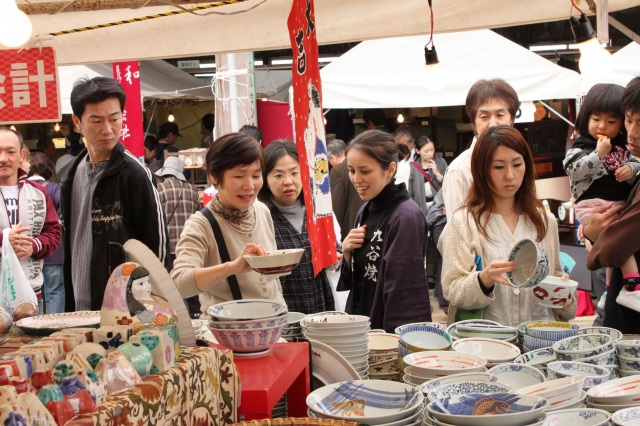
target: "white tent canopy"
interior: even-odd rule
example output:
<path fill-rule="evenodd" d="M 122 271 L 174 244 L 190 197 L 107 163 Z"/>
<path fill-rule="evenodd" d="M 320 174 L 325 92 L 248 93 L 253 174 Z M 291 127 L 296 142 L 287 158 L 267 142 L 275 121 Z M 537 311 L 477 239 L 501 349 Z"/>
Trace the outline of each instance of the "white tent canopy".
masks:
<path fill-rule="evenodd" d="M 175 8 L 167 6 L 73 12 L 63 11 L 55 15 L 30 14 L 35 35 L 44 45 L 55 47 L 59 64 L 64 65 L 208 55 L 215 53 L 222 53 L 290 48 L 287 20 L 292 0 L 249 0 L 195 12 L 202 14 L 213 12 L 227 15 L 210 14 L 202 17 L 187 12 L 159 18 L 151 15 L 166 12 L 176 12 Z M 427 0 L 406 0 L 390 2 L 386 0 L 320 0 L 315 2 L 317 35 L 320 44 L 326 44 L 410 35 L 426 34 L 429 30 L 429 11 Z M 519 25 L 568 19 L 571 11 L 569 0 L 506 1 L 502 0 L 433 0 L 435 31 L 439 33 Z M 637 6 L 637 0 L 617 0 L 609 2 L 609 12 Z M 18 5 L 36 4 L 28 0 L 17 0 Z M 59 0 L 61 9 L 71 4 L 66 0 Z M 138 23 L 119 23 L 130 19 L 139 19 Z M 93 7 L 100 8 L 100 3 L 93 3 Z"/>
<path fill-rule="evenodd" d="M 468 90 L 473 83 L 482 78 L 503 78 L 515 88 L 521 101 L 531 101 L 545 99 L 577 98 L 580 88 L 580 74 L 561 67 L 489 30 L 479 30 L 454 33 L 436 34 L 434 40 L 439 56 L 443 86 L 441 90 L 429 90 L 428 85 L 430 77 L 425 65 L 424 48 L 429 36 L 416 36 L 364 41 L 321 70 L 323 101 L 324 108 L 376 108 L 441 106 L 464 105 Z"/>
<path fill-rule="evenodd" d="M 613 54 L 613 69 L 611 74 L 612 78 L 611 82 L 626 86 L 632 78 L 640 76 L 640 44 L 633 42 Z"/>
<path fill-rule="evenodd" d="M 141 85 L 141 91 L 143 99 L 188 99 L 213 100 L 213 94 L 206 82 L 201 81 L 187 73 L 162 60 L 140 61 Z M 63 114 L 71 114 L 70 97 L 74 82 L 81 77 L 92 78 L 98 76 L 113 77 L 112 64 L 93 64 L 89 65 L 63 66 L 58 67 L 60 86 L 60 97 Z"/>

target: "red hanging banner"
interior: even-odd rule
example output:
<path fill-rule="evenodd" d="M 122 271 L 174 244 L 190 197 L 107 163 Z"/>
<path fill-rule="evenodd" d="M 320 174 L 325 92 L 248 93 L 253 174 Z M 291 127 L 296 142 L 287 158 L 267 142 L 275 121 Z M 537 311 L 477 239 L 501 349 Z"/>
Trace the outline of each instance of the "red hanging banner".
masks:
<path fill-rule="evenodd" d="M 307 217 L 307 228 L 313 254 L 312 260 L 316 276 L 322 269 L 335 263 L 337 259 L 333 221 L 329 177 L 329 166 L 327 153 L 324 120 L 321 103 L 321 85 L 318 61 L 318 51 L 313 0 L 293 0 L 292 6 L 288 20 L 288 27 L 293 53 L 292 76 L 295 138 L 301 167 L 301 173 Z"/>
<path fill-rule="evenodd" d="M 125 146 L 134 156 L 139 157 L 144 156 L 144 137 L 143 122 L 142 101 L 140 85 L 140 81 L 139 62 L 135 61 L 129 62 L 121 62 L 113 63 L 113 71 L 114 79 L 118 81 L 122 86 L 127 96 L 125 108 L 123 114 L 123 125 L 120 140 Z"/>
<path fill-rule="evenodd" d="M 40 47 L 42 48 L 0 50 L 0 124 L 13 124 L 35 122 L 49 122 L 60 121 L 61 113 L 56 59 L 54 49 L 50 47 Z"/>

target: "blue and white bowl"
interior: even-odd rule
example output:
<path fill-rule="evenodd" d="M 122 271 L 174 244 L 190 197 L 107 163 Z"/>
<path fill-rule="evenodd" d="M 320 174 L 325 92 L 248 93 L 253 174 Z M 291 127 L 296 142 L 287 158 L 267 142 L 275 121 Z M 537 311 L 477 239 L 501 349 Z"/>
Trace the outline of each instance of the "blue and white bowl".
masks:
<path fill-rule="evenodd" d="M 615 364 L 617 363 L 617 358 L 614 347 L 607 351 L 600 354 L 589 357 L 579 357 L 574 359 L 574 361 L 578 361 L 601 366 Z"/>
<path fill-rule="evenodd" d="M 551 347 L 558 340 L 547 340 L 542 338 L 538 338 L 530 335 L 524 335 L 523 346 L 531 350 L 536 350 L 544 348 Z"/>
<path fill-rule="evenodd" d="M 557 342 L 552 346 L 559 360 L 574 360 L 578 358 L 585 358 L 595 356 L 611 350 L 613 347 L 611 336 L 600 334 L 588 334 L 584 335 L 580 335 L 564 339 Z"/>
<path fill-rule="evenodd" d="M 517 243 L 510 252 L 508 260 L 516 263 L 516 270 L 512 272 L 507 272 L 507 280 L 515 287 L 529 288 L 534 287 L 548 275 L 549 271 L 549 263 L 547 255 L 543 247 L 532 240 L 528 239 L 523 239 Z"/>
<path fill-rule="evenodd" d="M 624 426 L 632 426 L 640 424 L 640 407 L 630 407 L 617 411 L 612 415 L 611 419 L 615 425 Z"/>
<path fill-rule="evenodd" d="M 211 316 L 212 321 L 248 321 L 271 318 L 279 316 L 284 316 L 285 320 L 288 312 L 286 304 L 277 300 L 261 299 L 243 299 L 219 303 L 211 306 L 207 309 L 207 313 Z"/>
<path fill-rule="evenodd" d="M 444 330 L 430 326 L 417 324 L 410 327 L 406 327 L 400 331 L 399 343 L 408 349 L 414 352 L 447 350 L 451 347 L 452 339 Z"/>
<path fill-rule="evenodd" d="M 442 324 L 438 323 L 430 322 L 420 322 L 416 323 L 412 323 L 396 327 L 394 331 L 397 336 L 401 335 L 403 331 L 408 329 L 412 329 L 417 326 L 428 326 L 444 330 L 445 328 Z"/>
<path fill-rule="evenodd" d="M 606 411 L 592 408 L 575 408 L 571 409 L 566 409 L 549 412 L 547 416 L 547 424 L 552 425 L 590 426 L 602 426 L 609 425 L 609 420 L 611 419 L 611 415 Z"/>
<path fill-rule="evenodd" d="M 537 321 L 535 322 L 529 322 L 524 325 L 525 333 L 525 337 L 528 335 L 537 338 L 555 342 L 560 340 L 578 335 L 579 327 L 577 324 L 573 324 L 562 322 Z"/>
<path fill-rule="evenodd" d="M 497 378 L 497 383 L 506 385 L 515 390 L 534 385 L 546 382 L 546 377 L 540 370 L 534 367 L 522 364 L 510 363 L 506 363 L 494 367 L 489 370 L 490 373 Z"/>
<path fill-rule="evenodd" d="M 612 337 L 612 342 L 615 343 L 621 341 L 623 334 L 618 330 L 613 328 L 600 326 L 591 326 L 589 327 L 584 327 L 579 329 L 579 334 L 603 334 Z"/>
<path fill-rule="evenodd" d="M 461 382 L 445 384 L 430 390 L 426 395 L 429 401 L 450 397 L 454 395 L 460 395 L 474 393 L 484 393 L 488 394 L 499 393 L 512 393 L 513 389 L 507 385 L 485 381 L 463 381 Z"/>
<path fill-rule="evenodd" d="M 636 339 L 634 340 L 628 340 L 615 342 L 616 351 L 619 356 L 623 356 L 629 358 L 640 358 L 640 339 Z"/>
<path fill-rule="evenodd" d="M 458 395 L 433 401 L 427 405 L 427 411 L 434 417 L 442 422 L 454 425 L 492 426 L 501 425 L 524 425 L 533 423 L 543 415 L 543 411 L 549 403 L 546 399 L 531 395 L 524 395 L 507 393 L 505 394 L 474 394 Z"/>
<path fill-rule="evenodd" d="M 449 384 L 458 383 L 469 381 L 473 381 L 475 382 L 482 381 L 492 383 L 496 383 L 497 378 L 488 372 L 471 372 L 467 373 L 462 373 L 454 374 L 439 378 L 429 380 L 421 385 L 418 389 L 426 395 L 429 391 L 440 386 Z"/>
<path fill-rule="evenodd" d="M 574 376 L 585 377 L 585 381 L 583 385 L 583 389 L 589 389 L 595 386 L 597 386 L 610 380 L 611 373 L 608 369 L 594 365 L 580 362 L 555 361 L 547 364 L 549 379 L 553 379 Z"/>
<path fill-rule="evenodd" d="M 619 355 L 617 358 L 619 363 L 619 368 L 626 371 L 640 371 L 640 358 L 631 358 Z"/>
<path fill-rule="evenodd" d="M 525 364 L 538 367 L 538 368 L 546 366 L 548 362 L 551 362 L 557 360 L 555 353 L 551 347 L 550 347 L 529 351 L 515 358 L 513 362 L 519 364 Z"/>

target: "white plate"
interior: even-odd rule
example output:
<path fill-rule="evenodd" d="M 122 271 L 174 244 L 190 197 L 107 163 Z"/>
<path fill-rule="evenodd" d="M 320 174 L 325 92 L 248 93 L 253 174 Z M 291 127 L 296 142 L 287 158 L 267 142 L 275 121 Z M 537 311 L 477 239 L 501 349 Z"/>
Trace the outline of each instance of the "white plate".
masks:
<path fill-rule="evenodd" d="M 432 389 L 446 384 L 457 383 L 468 381 L 485 381 L 495 383 L 497 378 L 493 376 L 488 372 L 475 372 L 471 373 L 461 373 L 447 376 L 447 377 L 435 379 L 432 379 L 422 385 L 419 390 L 426 394 Z"/>
<path fill-rule="evenodd" d="M 312 371 L 315 378 L 325 386 L 331 384 L 348 380 L 358 380 L 360 377 L 357 372 L 342 355 L 329 346 L 321 342 L 315 341 L 310 341 L 312 349 Z"/>
<path fill-rule="evenodd" d="M 520 355 L 520 349 L 516 346 L 510 343 L 495 339 L 479 338 L 465 338 L 457 341 L 452 344 L 452 349 L 458 352 L 472 354 L 483 357 L 490 363 L 499 363 L 510 362 Z"/>
<path fill-rule="evenodd" d="M 16 322 L 15 325 L 27 333 L 38 334 L 50 334 L 65 328 L 88 327 L 97 327 L 100 323 L 100 311 L 78 311 L 76 312 L 69 312 L 53 314 L 48 314 L 25 318 Z"/>
<path fill-rule="evenodd" d="M 605 403 L 623 402 L 632 401 L 640 397 L 640 378 L 635 375 L 612 380 L 592 388 L 588 391 L 587 395 L 592 398 L 595 402 L 607 404 Z"/>
<path fill-rule="evenodd" d="M 476 355 L 451 351 L 428 351 L 414 353 L 407 355 L 403 358 L 403 367 L 413 366 L 416 372 L 421 371 L 427 375 L 432 375 L 436 374 L 443 375 L 484 370 L 486 363 L 486 359 Z"/>

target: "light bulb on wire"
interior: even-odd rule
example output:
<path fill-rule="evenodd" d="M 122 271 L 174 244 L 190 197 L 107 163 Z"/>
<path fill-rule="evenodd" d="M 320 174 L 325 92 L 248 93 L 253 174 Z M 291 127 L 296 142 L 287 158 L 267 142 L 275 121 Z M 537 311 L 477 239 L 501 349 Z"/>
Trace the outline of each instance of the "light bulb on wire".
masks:
<path fill-rule="evenodd" d="M 598 81 L 609 75 L 613 67 L 613 59 L 610 53 L 602 47 L 598 40 L 591 24 L 583 12 L 579 18 L 570 17 L 571 29 L 580 52 L 579 68 L 582 75 L 589 80 Z"/>
<path fill-rule="evenodd" d="M 17 7 L 15 0 L 0 0 L 0 44 L 9 47 L 18 47 L 28 42 L 32 34 L 32 26 L 29 17 Z"/>
<path fill-rule="evenodd" d="M 402 113 L 399 113 L 397 117 L 397 121 L 398 123 L 402 123 L 406 120 L 405 119 Z"/>
<path fill-rule="evenodd" d="M 170 122 L 174 122 L 175 118 L 172 112 L 170 111 L 168 118 L 169 123 Z"/>
<path fill-rule="evenodd" d="M 443 89 L 445 84 L 444 76 L 441 68 L 435 46 L 432 44 L 431 48 L 425 46 L 424 50 L 425 54 L 426 70 L 426 79 L 425 86 L 431 91 L 439 91 Z"/>

